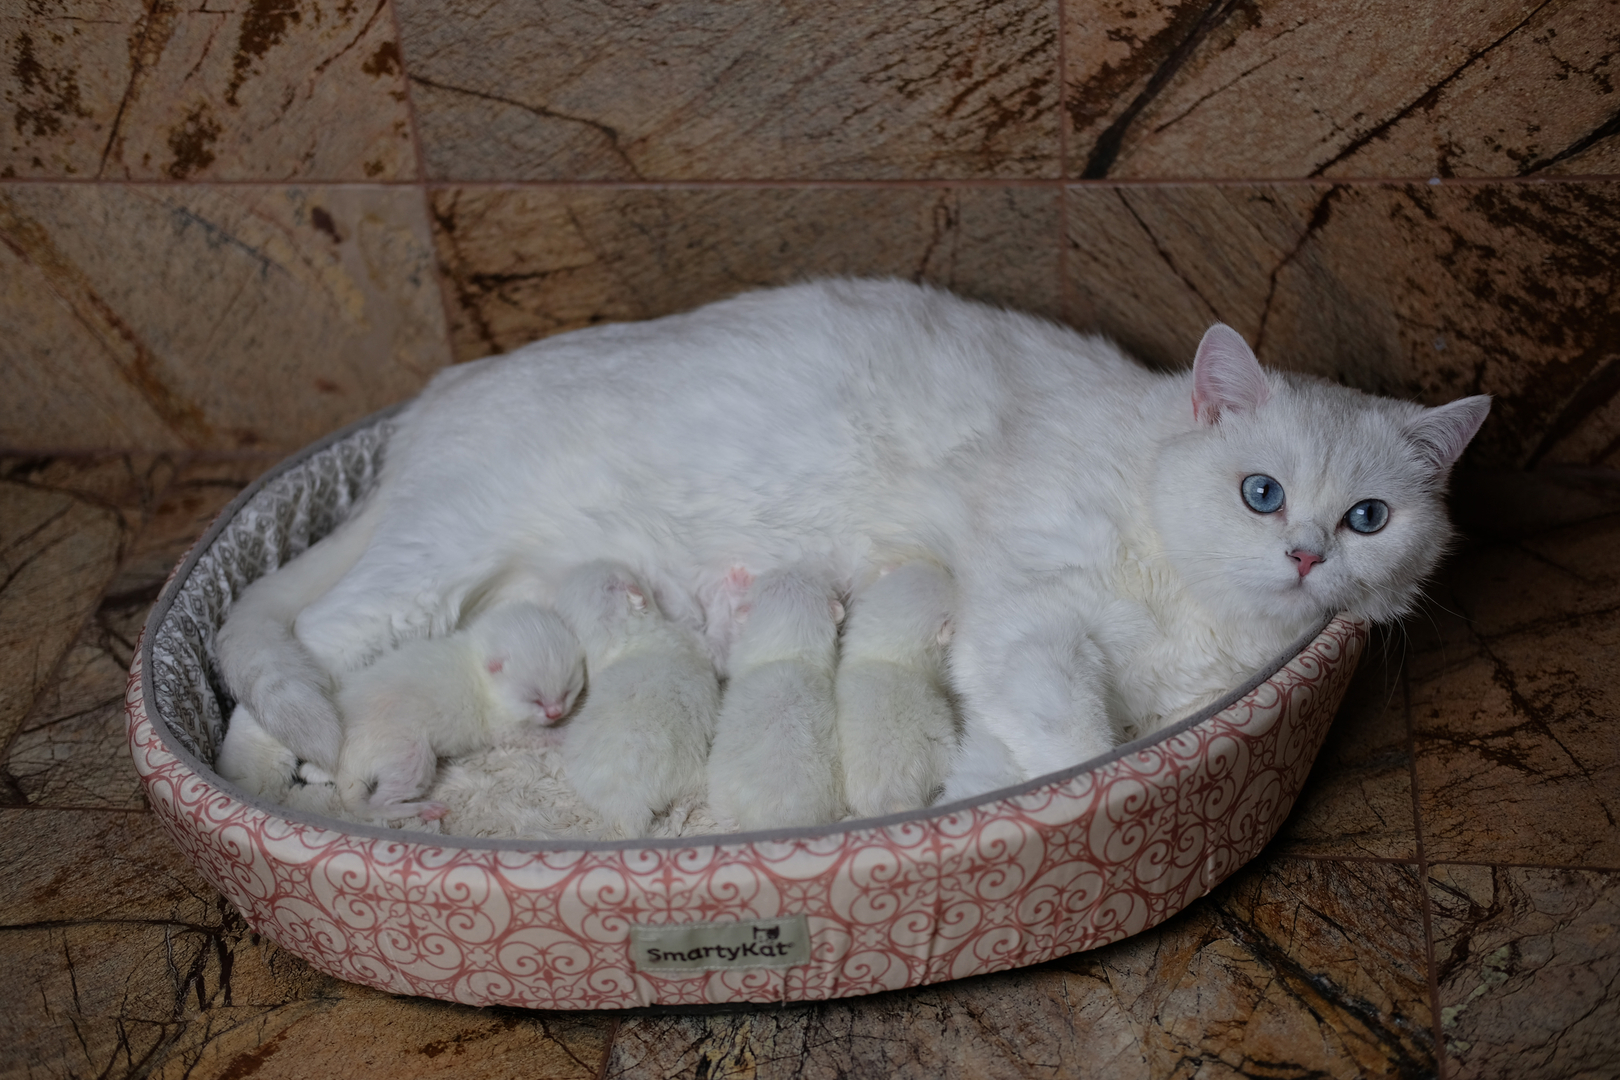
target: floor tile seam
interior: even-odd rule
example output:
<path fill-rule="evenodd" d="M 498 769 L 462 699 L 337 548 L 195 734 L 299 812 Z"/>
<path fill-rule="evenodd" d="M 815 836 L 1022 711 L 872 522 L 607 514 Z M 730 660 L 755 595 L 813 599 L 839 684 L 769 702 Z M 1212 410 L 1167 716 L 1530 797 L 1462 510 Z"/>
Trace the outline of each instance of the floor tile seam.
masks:
<path fill-rule="evenodd" d="M 1416 866 L 1419 861 L 1415 855 L 1410 857 L 1376 856 L 1350 856 L 1291 851 L 1278 851 L 1270 853 L 1273 859 L 1296 859 L 1319 862 L 1359 863 L 1398 866 Z"/>
<path fill-rule="evenodd" d="M 1430 873 L 1425 845 L 1416 756 L 1416 733 L 1411 704 L 1411 670 L 1403 664 L 1401 676 L 1402 709 L 1404 721 L 1412 810 L 1417 879 L 1416 887 L 1423 927 L 1425 955 L 1425 971 L 1431 1009 L 1431 1029 L 1434 1045 L 1436 1074 L 1439 1080 L 1448 1080 L 1450 1069 L 1441 1010 L 1432 905 L 1429 894 Z"/>
<path fill-rule="evenodd" d="M 610 1023 L 604 1046 L 600 1063 L 596 1075 L 596 1080 L 606 1080 L 612 1057 L 612 1052 L 618 1036 L 622 1022 L 621 1014 L 614 1013 L 610 1018 Z"/>
<path fill-rule="evenodd" d="M 19 812 L 39 812 L 52 811 L 72 813 L 119 814 L 152 815 L 152 811 L 149 805 L 140 807 L 104 807 L 73 805 L 58 805 L 28 803 L 14 806 L 0 806 L 0 814 L 14 811 Z"/>
<path fill-rule="evenodd" d="M 1429 870 L 1441 867 L 1455 866 L 1497 869 L 1518 869 L 1563 871 L 1587 873 L 1620 874 L 1620 864 L 1614 865 L 1549 862 L 1528 862 L 1497 860 L 1443 859 L 1427 864 Z"/>
<path fill-rule="evenodd" d="M 220 936 L 229 931 L 225 923 L 215 924 L 199 923 L 183 919 L 154 917 L 144 918 L 110 916 L 98 918 L 41 920 L 33 922 L 12 924 L 0 923 L 0 933 L 68 929 L 81 927 L 104 926 L 164 927 L 213 936 Z"/>
<path fill-rule="evenodd" d="M 1364 188 L 1428 186 L 1442 188 L 1467 188 L 1501 186 L 1575 186 L 1620 182 L 1620 173 L 1541 177 L 1493 176 L 1458 178 L 1411 176 L 1320 178 L 1298 177 L 1110 177 L 1095 179 L 1055 177 L 943 177 L 853 178 L 815 177 L 600 179 L 585 178 L 497 179 L 426 177 L 415 179 L 368 179 L 308 177 L 281 178 L 205 178 L 182 180 L 163 178 L 32 177 L 0 178 L 0 188 L 39 186 L 104 186 L 194 188 L 418 188 L 596 188 L 605 190 L 768 188 L 933 188 L 944 187 L 1031 188 L 1054 187 L 1115 189 L 1120 188 L 1222 188 L 1245 187 Z"/>

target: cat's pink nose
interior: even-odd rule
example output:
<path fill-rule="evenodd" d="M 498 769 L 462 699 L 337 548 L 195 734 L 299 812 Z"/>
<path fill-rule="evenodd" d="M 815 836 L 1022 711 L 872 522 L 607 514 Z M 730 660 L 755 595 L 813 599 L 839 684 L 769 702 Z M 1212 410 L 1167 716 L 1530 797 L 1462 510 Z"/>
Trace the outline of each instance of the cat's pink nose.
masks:
<path fill-rule="evenodd" d="M 1288 556 L 1296 562 L 1298 573 L 1301 578 L 1305 577 L 1314 565 L 1325 561 L 1323 556 L 1304 549 L 1298 549 L 1288 553 Z"/>
<path fill-rule="evenodd" d="M 564 715 L 565 709 L 563 705 L 558 703 L 544 705 L 544 710 L 546 717 L 551 720 L 555 720 L 559 719 Z"/>

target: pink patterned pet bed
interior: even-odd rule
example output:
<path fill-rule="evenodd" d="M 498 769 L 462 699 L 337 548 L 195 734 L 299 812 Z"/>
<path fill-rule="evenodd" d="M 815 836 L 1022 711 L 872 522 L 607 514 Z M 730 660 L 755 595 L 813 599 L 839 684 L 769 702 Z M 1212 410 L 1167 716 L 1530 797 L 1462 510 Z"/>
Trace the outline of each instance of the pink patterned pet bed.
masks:
<path fill-rule="evenodd" d="M 176 570 L 147 623 L 130 675 L 127 710 L 130 748 L 158 818 L 191 860 L 257 930 L 327 973 L 388 991 L 464 1002 L 558 1009 L 816 1000 L 896 989 L 1032 964 L 1114 941 L 1156 925 L 1203 895 L 1257 853 L 1274 835 L 1296 799 L 1366 641 L 1366 624 L 1341 615 L 1224 702 L 1107 756 L 968 803 L 817 829 L 608 843 L 476 840 L 373 828 L 295 811 L 245 794 L 210 769 L 231 703 L 214 666 L 213 635 L 238 591 L 330 531 L 373 480 L 391 428 L 385 415 L 339 433 L 276 468 L 231 505 Z"/>

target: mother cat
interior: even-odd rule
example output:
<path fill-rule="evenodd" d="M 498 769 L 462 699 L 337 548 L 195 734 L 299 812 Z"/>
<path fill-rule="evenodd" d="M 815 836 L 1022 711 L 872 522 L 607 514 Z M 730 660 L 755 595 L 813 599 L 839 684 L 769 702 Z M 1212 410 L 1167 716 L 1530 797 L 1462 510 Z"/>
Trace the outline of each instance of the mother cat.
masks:
<path fill-rule="evenodd" d="M 360 512 L 307 554 L 245 592 L 222 631 L 218 647 L 227 683 L 271 731 L 301 755 L 331 770 L 342 739 L 329 681 L 411 636 L 447 634 L 499 582 L 519 581 L 542 602 L 569 567 L 601 558 L 627 564 L 650 585 L 662 610 L 704 634 L 722 674 L 733 638 L 750 630 L 736 614 L 739 576 L 783 569 L 825 582 L 859 610 L 865 590 L 884 568 L 929 559 L 952 571 L 958 585 L 949 672 L 965 725 L 946 797 L 963 797 L 1079 762 L 1217 698 L 1339 609 L 1389 621 L 1407 611 L 1452 536 L 1442 501 L 1448 472 L 1487 415 L 1489 398 L 1473 396 L 1431 409 L 1262 368 L 1238 334 L 1218 324 L 1202 338 L 1191 373 L 1152 372 L 1103 339 L 900 282 L 830 281 L 744 295 L 680 316 L 578 331 L 441 373 L 398 418 L 377 487 Z M 756 775 L 760 802 L 796 780 L 792 761 L 777 775 Z"/>

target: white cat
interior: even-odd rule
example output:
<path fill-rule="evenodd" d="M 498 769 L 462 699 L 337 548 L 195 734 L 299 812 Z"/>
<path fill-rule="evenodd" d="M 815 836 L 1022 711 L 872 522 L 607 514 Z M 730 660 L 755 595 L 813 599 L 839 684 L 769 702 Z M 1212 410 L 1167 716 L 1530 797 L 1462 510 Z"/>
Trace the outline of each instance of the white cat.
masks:
<path fill-rule="evenodd" d="M 556 599 L 557 610 L 585 647 L 588 696 L 567 727 L 561 751 L 569 783 L 584 802 L 604 818 L 611 838 L 645 836 L 654 817 L 680 800 L 694 804 L 704 795 L 706 763 L 720 705 L 720 690 L 711 659 L 694 634 L 667 620 L 632 571 L 615 563 L 593 562 L 573 571 L 562 583 Z"/>
<path fill-rule="evenodd" d="M 890 570 L 852 599 L 836 672 L 837 744 L 842 765 L 845 800 L 858 817 L 875 816 L 925 807 L 943 785 L 956 744 L 955 722 L 946 684 L 945 657 L 955 605 L 955 586 L 949 574 L 936 564 L 918 561 Z"/>
<path fill-rule="evenodd" d="M 1393 620 L 1410 607 L 1451 536 L 1442 501 L 1448 472 L 1489 411 L 1485 396 L 1428 409 L 1303 377 L 1262 370 L 1238 334 L 1216 325 L 1198 345 L 1194 371 L 1164 374 L 1136 365 L 1107 340 L 900 282 L 833 281 L 749 294 L 666 319 L 585 329 L 444 372 L 399 416 L 377 487 L 364 511 L 332 538 L 243 595 L 219 643 L 228 683 L 273 733 L 306 758 L 332 738 L 318 712 L 322 669 L 343 674 L 407 637 L 449 633 L 478 584 L 521 562 L 552 589 L 569 568 L 603 557 L 637 567 L 665 613 L 704 632 L 722 668 L 735 620 L 714 603 L 731 568 L 830 567 L 838 590 L 858 592 L 883 566 L 930 558 L 952 571 L 959 588 L 949 662 L 972 760 L 959 761 L 946 792 L 954 797 L 1039 775 L 1107 751 L 1127 729 L 1145 731 L 1218 697 L 1338 609 Z M 254 641 L 269 646 L 257 660 L 237 654 Z"/>
<path fill-rule="evenodd" d="M 709 803 L 715 815 L 746 830 L 811 825 L 838 819 L 844 807 L 836 745 L 834 691 L 839 625 L 846 613 L 827 575 L 799 570 L 775 570 L 757 576 L 739 612 L 743 621 L 730 655 L 731 675 L 721 707 L 708 766 Z"/>
<path fill-rule="evenodd" d="M 466 629 L 443 638 L 410 640 L 371 665 L 342 676 L 337 700 L 344 719 L 344 735 L 336 785 L 347 811 L 385 821 L 413 815 L 432 820 L 445 812 L 442 803 L 418 798 L 432 785 L 439 756 L 467 753 L 491 745 L 501 734 L 523 724 L 553 725 L 566 716 L 584 684 L 584 655 L 577 639 L 555 612 L 527 603 L 505 603 L 478 615 Z"/>

